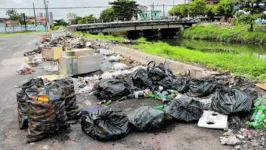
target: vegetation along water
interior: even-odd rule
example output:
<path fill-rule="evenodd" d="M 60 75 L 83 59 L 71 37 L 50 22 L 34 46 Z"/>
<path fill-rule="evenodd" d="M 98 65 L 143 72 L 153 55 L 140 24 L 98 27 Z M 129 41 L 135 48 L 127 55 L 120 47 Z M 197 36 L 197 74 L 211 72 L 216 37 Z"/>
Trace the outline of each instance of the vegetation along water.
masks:
<path fill-rule="evenodd" d="M 237 75 L 245 75 L 251 78 L 255 78 L 266 81 L 266 60 L 257 57 L 250 53 L 245 52 L 240 50 L 242 49 L 235 48 L 234 51 L 229 51 L 225 52 L 221 51 L 213 52 L 215 51 L 201 51 L 200 47 L 193 50 L 189 48 L 178 46 L 172 46 L 165 42 L 160 41 L 158 42 L 149 42 L 142 38 L 137 40 L 138 44 L 129 46 L 132 48 L 148 53 L 161 56 L 166 58 L 170 58 L 179 61 L 192 64 L 194 63 L 202 65 L 209 68 L 221 70 L 228 70 Z M 115 37 L 110 35 L 106 36 L 101 34 L 98 35 L 84 34 L 85 37 L 90 38 L 96 38 L 106 40 L 121 42 L 121 43 L 127 39 L 120 37 Z M 76 31 L 76 34 L 84 35 L 81 33 Z"/>

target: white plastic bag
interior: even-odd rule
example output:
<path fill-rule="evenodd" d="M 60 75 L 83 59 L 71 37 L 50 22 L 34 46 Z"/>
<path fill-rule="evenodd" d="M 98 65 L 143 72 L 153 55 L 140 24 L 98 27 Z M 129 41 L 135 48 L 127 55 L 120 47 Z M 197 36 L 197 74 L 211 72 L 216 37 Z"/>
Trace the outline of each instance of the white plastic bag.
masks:
<path fill-rule="evenodd" d="M 117 56 L 111 56 L 108 58 L 109 62 L 119 62 L 120 60 L 120 56 L 119 55 Z"/>
<path fill-rule="evenodd" d="M 111 67 L 115 70 L 123 70 L 127 69 L 128 66 L 125 64 L 122 63 L 118 63 L 112 66 L 114 67 Z"/>
<path fill-rule="evenodd" d="M 32 67 L 25 63 L 21 64 L 20 68 L 16 71 L 19 75 L 24 75 L 31 74 L 36 71 L 32 68 Z"/>

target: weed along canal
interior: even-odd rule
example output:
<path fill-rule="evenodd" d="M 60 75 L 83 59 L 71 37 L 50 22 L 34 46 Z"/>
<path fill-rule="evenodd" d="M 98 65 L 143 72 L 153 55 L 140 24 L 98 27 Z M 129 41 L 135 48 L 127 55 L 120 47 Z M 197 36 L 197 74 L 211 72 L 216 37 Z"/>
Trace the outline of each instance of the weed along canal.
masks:
<path fill-rule="evenodd" d="M 176 37 L 178 38 L 166 39 L 160 39 L 160 41 L 167 43 L 172 46 L 177 46 L 186 48 L 190 50 L 196 50 L 201 51 L 207 53 L 228 53 L 243 54 L 247 54 L 252 55 L 258 58 L 265 59 L 266 59 L 266 47 L 262 45 L 243 44 L 235 43 L 229 43 L 219 42 L 207 40 L 199 40 L 187 39 L 180 37 Z"/>

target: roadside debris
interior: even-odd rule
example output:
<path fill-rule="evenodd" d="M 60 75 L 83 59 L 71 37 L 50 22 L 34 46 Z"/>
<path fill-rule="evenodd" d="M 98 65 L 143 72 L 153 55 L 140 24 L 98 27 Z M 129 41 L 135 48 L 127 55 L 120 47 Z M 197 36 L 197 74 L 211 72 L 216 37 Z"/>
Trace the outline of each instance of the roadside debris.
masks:
<path fill-rule="evenodd" d="M 31 74 L 36 71 L 32 68 L 32 67 L 27 64 L 23 63 L 23 65 L 22 63 L 20 67 L 16 72 L 20 75 L 26 75 Z"/>
<path fill-rule="evenodd" d="M 135 128 L 142 131 L 148 131 L 157 129 L 161 128 L 164 124 L 165 118 L 164 112 L 153 108 L 149 106 L 145 106 L 137 109 L 132 113 L 129 116 L 129 122 L 134 125 Z"/>
<path fill-rule="evenodd" d="M 227 115 L 223 115 L 213 111 L 204 111 L 202 116 L 201 117 L 198 122 L 198 126 L 204 128 L 223 129 L 226 130 L 228 127 L 228 117 Z"/>
<path fill-rule="evenodd" d="M 81 125 L 82 131 L 91 137 L 99 141 L 113 141 L 118 140 L 125 137 L 129 132 L 130 131 L 128 118 L 125 114 L 120 111 L 116 110 L 114 110 L 109 107 L 105 106 L 103 107 L 99 107 L 94 109 L 90 109 L 87 111 L 83 111 L 82 114 Z"/>
<path fill-rule="evenodd" d="M 169 106 L 166 107 L 166 113 L 169 114 L 175 119 L 179 121 L 189 122 L 198 121 L 202 115 L 203 113 L 203 105 L 197 100 L 191 99 L 181 98 L 177 100 L 172 100 L 169 105 Z"/>
<path fill-rule="evenodd" d="M 212 109 L 220 113 L 227 115 L 233 113 L 247 113 L 251 111 L 252 101 L 252 100 L 249 95 L 239 90 L 235 89 L 231 89 L 224 87 L 219 87 L 216 92 L 212 98 L 212 106 L 211 104 Z"/>
<path fill-rule="evenodd" d="M 21 68 L 16 71 L 20 74 L 29 74 L 35 71 L 29 64 L 36 63 L 42 65 L 43 69 L 49 72 L 58 73 L 58 75 L 52 75 L 42 76 L 37 79 L 33 79 L 23 85 L 21 90 L 17 92 L 18 114 L 20 128 L 24 129 L 28 127 L 28 134 L 27 138 L 28 142 L 34 142 L 53 135 L 59 131 L 66 130 L 71 123 L 78 123 L 81 119 L 81 128 L 84 133 L 99 141 L 112 141 L 121 139 L 128 135 L 132 128 L 142 131 L 149 131 L 162 128 L 168 120 L 172 120 L 183 123 L 198 122 L 199 127 L 215 129 L 230 129 L 220 139 L 221 144 L 231 145 L 238 149 L 242 149 L 264 146 L 265 142 L 263 138 L 262 133 L 265 137 L 265 132 L 261 130 L 250 130 L 245 128 L 263 129 L 266 124 L 266 107 L 262 100 L 258 101 L 258 97 L 261 97 L 255 89 L 255 85 L 245 78 L 236 77 L 228 74 L 218 75 L 218 74 L 205 78 L 198 79 L 192 78 L 188 75 L 176 75 L 169 69 L 165 63 L 156 64 L 152 61 L 143 67 L 138 63 L 115 54 L 113 50 L 109 48 L 109 43 L 104 43 L 97 40 L 87 41 L 82 37 L 70 34 L 55 38 L 50 35 L 43 36 L 40 42 L 42 50 L 36 50 L 25 53 L 28 64 L 22 64 Z M 121 111 L 113 108 L 111 106 L 132 99 L 153 99 L 162 103 L 155 107 L 147 106 L 143 106 L 131 112 L 128 116 Z M 100 65 L 104 62 L 108 63 L 110 69 L 101 73 L 93 73 L 88 77 L 85 75 L 79 75 L 90 73 L 101 69 Z M 91 108 L 81 112 L 77 104 L 77 99 L 76 94 L 85 97 L 81 104 Z M 254 104 L 254 113 L 248 123 L 247 122 L 252 111 L 251 107 L 253 102 L 258 102 Z M 88 96 L 95 96 L 100 102 L 93 103 Z M 42 58 L 35 54 L 42 52 Z M 76 75 L 73 79 L 66 77 Z M 246 119 L 239 118 L 243 115 Z"/>

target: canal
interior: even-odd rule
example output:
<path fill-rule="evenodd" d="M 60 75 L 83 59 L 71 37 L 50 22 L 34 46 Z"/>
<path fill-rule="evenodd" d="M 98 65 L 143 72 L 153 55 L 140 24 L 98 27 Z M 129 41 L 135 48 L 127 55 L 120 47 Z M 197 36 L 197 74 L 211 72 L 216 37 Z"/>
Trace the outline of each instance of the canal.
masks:
<path fill-rule="evenodd" d="M 171 39 L 161 39 L 159 40 L 167 43 L 172 46 L 177 46 L 184 47 L 190 50 L 196 50 L 208 53 L 218 53 L 216 52 L 222 53 L 226 53 L 230 52 L 238 54 L 245 53 L 255 56 L 262 59 L 266 59 L 266 48 L 265 46 L 253 45 L 242 44 L 228 43 L 224 43 L 211 41 L 201 40 L 195 40 L 180 38 L 173 39 L 175 38 Z"/>

